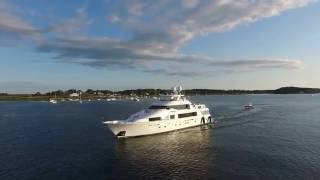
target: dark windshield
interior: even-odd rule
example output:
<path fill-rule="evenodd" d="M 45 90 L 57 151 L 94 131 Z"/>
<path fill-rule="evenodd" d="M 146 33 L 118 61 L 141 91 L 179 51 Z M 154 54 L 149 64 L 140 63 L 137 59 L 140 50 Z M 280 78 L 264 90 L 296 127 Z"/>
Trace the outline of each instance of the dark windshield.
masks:
<path fill-rule="evenodd" d="M 166 106 L 163 106 L 153 105 L 148 108 L 150 109 L 167 109 L 170 107 Z"/>

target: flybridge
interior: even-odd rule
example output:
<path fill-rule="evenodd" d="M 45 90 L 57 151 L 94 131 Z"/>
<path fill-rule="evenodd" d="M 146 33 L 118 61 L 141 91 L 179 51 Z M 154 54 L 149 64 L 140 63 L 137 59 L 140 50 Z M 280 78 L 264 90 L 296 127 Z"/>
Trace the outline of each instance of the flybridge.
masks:
<path fill-rule="evenodd" d="M 184 95 L 179 94 L 177 95 L 164 95 L 160 96 L 160 101 L 184 101 L 185 99 Z"/>
<path fill-rule="evenodd" d="M 184 101 L 185 99 L 184 95 L 181 94 L 182 90 L 182 87 L 180 86 L 176 86 L 172 87 L 173 94 L 171 95 L 164 95 L 160 96 L 160 101 L 177 101 L 181 100 Z"/>

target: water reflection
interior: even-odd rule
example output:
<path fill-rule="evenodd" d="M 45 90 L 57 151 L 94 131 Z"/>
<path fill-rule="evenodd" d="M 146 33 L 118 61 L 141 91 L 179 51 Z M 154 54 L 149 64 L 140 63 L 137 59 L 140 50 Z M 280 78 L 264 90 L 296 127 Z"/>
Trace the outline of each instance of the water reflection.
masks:
<path fill-rule="evenodd" d="M 206 125 L 205 128 L 201 127 L 197 127 L 168 133 L 150 136 L 136 138 L 122 139 L 118 141 L 115 151 L 119 161 L 124 161 L 129 164 L 128 171 L 133 173 L 139 177 L 146 178 L 152 176 L 168 178 L 186 178 L 197 179 L 207 176 L 209 163 L 212 165 L 213 158 L 215 153 L 214 148 L 214 140 L 212 134 L 213 129 Z"/>

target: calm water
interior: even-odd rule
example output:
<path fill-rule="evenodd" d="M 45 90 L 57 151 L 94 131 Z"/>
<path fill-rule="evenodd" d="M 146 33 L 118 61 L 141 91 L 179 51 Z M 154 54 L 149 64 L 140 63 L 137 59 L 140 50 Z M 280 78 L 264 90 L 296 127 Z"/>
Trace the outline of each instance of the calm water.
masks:
<path fill-rule="evenodd" d="M 193 101 L 205 103 L 210 107 L 217 120 L 215 127 L 207 126 L 203 128 L 198 127 L 154 136 L 118 140 L 100 123 L 105 120 L 121 119 L 151 104 L 153 100 L 147 100 L 139 102 L 128 101 L 108 102 L 87 102 L 83 104 L 71 103 L 49 104 L 45 102 L 0 102 L 0 179 L 128 179 L 149 179 L 153 178 L 170 179 L 314 179 L 320 178 L 320 96 L 302 95 L 241 95 L 239 96 L 204 96 L 190 97 Z M 242 111 L 242 105 L 252 101 L 256 108 L 251 111 Z"/>

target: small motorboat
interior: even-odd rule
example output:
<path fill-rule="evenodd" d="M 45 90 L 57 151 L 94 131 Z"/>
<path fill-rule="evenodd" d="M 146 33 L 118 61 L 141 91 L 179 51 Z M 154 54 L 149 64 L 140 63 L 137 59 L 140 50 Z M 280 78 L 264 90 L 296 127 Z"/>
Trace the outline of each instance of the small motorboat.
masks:
<path fill-rule="evenodd" d="M 49 102 L 53 104 L 57 104 L 57 100 L 55 99 L 50 99 Z"/>
<path fill-rule="evenodd" d="M 54 98 L 50 98 L 49 101 L 49 103 L 56 104 L 58 103 L 56 95 L 56 93 Z"/>
<path fill-rule="evenodd" d="M 249 110 L 254 108 L 252 103 L 250 103 L 248 104 L 243 106 L 245 110 Z"/>

